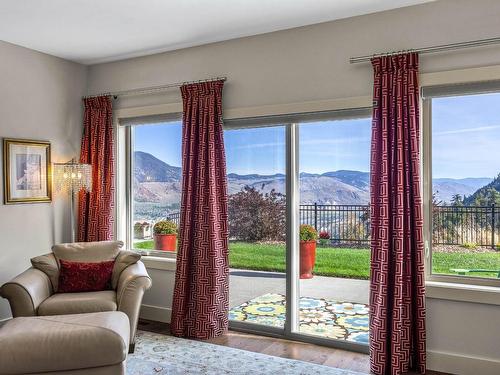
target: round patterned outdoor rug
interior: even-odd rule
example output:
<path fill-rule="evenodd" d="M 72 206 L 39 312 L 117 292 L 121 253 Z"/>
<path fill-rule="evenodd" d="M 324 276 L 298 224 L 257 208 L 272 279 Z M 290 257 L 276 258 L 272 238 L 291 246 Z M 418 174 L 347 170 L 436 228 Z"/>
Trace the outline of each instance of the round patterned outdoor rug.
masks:
<path fill-rule="evenodd" d="M 305 297 L 300 297 L 299 302 L 299 329 L 301 333 L 355 342 L 364 344 L 368 344 L 369 328 L 369 323 L 368 319 L 369 309 L 368 305 L 364 304 L 329 300 Z M 283 327 L 285 322 L 286 306 L 285 295 L 269 293 L 253 299 L 230 309 L 229 320 L 243 321 L 277 327 Z"/>

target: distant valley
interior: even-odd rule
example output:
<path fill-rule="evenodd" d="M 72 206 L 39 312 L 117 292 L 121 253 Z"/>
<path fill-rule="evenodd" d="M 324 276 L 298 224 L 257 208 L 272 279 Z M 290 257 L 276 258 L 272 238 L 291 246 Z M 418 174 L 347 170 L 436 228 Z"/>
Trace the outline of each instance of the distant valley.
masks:
<path fill-rule="evenodd" d="M 492 182 L 494 178 L 466 178 L 460 179 L 442 178 L 433 179 L 433 190 L 435 193 L 437 200 L 448 204 L 456 194 L 463 196 L 467 196 L 471 195 L 484 186 Z"/>
<path fill-rule="evenodd" d="M 344 204 L 348 205 L 369 204 L 369 173 L 365 172 L 344 170 L 340 170 L 320 174 L 300 173 L 300 194 L 301 204 Z M 181 168 L 169 165 L 148 153 L 137 151 L 135 155 L 134 168 L 134 190 L 136 205 L 156 203 L 165 206 L 177 207 L 181 193 Z M 469 196 L 492 181 L 492 178 L 466 178 L 462 179 L 440 178 L 433 180 L 433 189 L 438 200 L 444 202 L 450 202 L 454 195 Z M 255 174 L 245 175 L 230 173 L 228 177 L 228 190 L 230 195 L 236 193 L 246 186 L 250 186 L 266 193 L 274 190 L 281 193 L 285 193 L 285 178 L 284 174 L 266 175 Z"/>

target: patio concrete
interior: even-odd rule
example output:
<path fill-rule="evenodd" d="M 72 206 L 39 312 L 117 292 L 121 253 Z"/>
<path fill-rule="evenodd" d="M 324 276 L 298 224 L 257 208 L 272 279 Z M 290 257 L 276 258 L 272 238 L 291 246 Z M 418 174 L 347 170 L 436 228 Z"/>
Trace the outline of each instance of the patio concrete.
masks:
<path fill-rule="evenodd" d="M 248 270 L 230 269 L 230 308 L 237 306 L 259 296 L 269 293 L 276 293 L 285 295 L 286 286 L 285 273 L 280 273 Z M 364 280 L 340 278 L 320 276 L 315 276 L 311 279 L 305 280 L 300 280 L 300 296 L 358 303 L 368 304 L 369 296 L 369 280 Z"/>

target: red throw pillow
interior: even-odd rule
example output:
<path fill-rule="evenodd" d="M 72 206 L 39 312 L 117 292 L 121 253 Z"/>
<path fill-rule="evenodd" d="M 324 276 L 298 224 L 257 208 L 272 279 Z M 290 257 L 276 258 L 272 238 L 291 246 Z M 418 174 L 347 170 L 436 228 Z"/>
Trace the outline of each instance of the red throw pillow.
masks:
<path fill-rule="evenodd" d="M 59 293 L 81 292 L 100 291 L 111 289 L 111 280 L 114 264 L 114 260 L 97 263 L 89 263 L 75 262 L 60 260 L 60 268 L 58 290 Z"/>

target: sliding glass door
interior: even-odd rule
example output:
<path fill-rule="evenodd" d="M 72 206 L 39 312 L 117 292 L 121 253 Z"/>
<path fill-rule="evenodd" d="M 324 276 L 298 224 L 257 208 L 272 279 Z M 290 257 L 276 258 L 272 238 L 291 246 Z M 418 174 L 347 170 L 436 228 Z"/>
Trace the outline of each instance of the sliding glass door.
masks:
<path fill-rule="evenodd" d="M 227 164 L 229 200 L 229 220 L 230 242 L 229 246 L 230 270 L 230 320 L 236 324 L 245 324 L 256 327 L 262 326 L 282 330 L 286 320 L 286 277 L 285 247 L 286 233 L 286 198 L 285 125 L 226 130 L 224 135 Z"/>
<path fill-rule="evenodd" d="M 230 323 L 232 328 L 282 335 L 289 338 L 367 351 L 368 330 L 369 224 L 369 181 L 370 125 L 370 110 L 358 110 L 347 112 L 332 112 L 329 118 L 322 114 L 283 118 L 282 125 L 274 119 L 231 121 L 226 123 L 225 138 L 229 190 L 230 266 Z M 310 230 L 309 245 L 300 240 L 305 231 Z"/>
<path fill-rule="evenodd" d="M 298 124 L 299 195 L 300 241 L 298 247 L 299 269 L 299 296 L 296 329 L 298 333 L 324 339 L 338 340 L 367 345 L 368 341 L 369 257 L 369 215 L 370 185 L 369 180 L 371 125 L 370 118 L 354 119 L 302 123 Z M 307 238 L 312 233 L 317 233 L 318 239 Z"/>

